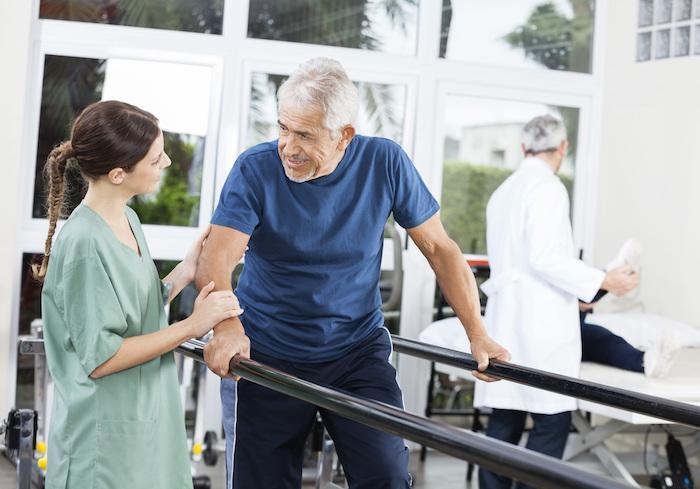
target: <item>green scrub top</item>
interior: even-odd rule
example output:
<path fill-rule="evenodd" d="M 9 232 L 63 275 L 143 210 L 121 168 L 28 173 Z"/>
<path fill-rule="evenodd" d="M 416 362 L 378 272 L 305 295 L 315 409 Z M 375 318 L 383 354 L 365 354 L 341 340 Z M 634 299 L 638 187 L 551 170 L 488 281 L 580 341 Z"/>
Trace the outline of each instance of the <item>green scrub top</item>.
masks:
<path fill-rule="evenodd" d="M 108 224 L 86 205 L 81 204 L 73 212 L 61 230 L 53 247 L 42 294 L 42 311 L 47 362 L 55 387 L 48 444 L 46 489 L 169 489 L 192 488 L 192 483 L 183 414 L 173 353 L 168 353 L 144 364 L 94 380 L 89 377 L 92 371 L 115 354 L 125 338 L 154 332 L 169 326 L 162 301 L 161 282 L 147 246 L 138 217 L 132 209 L 126 208 L 127 216 L 141 251 L 141 256 L 116 238 Z"/>

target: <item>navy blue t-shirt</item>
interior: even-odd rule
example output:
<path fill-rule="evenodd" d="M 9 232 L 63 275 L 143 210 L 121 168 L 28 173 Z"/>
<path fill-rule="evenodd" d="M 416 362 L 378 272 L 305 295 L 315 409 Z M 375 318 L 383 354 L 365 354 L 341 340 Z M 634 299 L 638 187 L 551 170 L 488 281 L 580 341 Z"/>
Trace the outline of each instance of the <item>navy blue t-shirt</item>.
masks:
<path fill-rule="evenodd" d="M 260 144 L 241 154 L 229 174 L 211 223 L 233 228 L 251 236 L 236 294 L 245 311 L 241 319 L 253 349 L 268 356 L 299 362 L 321 362 L 337 359 L 383 324 L 379 283 L 384 225 L 392 212 L 397 223 L 406 229 L 418 226 L 436 213 L 440 207 L 421 179 L 410 159 L 396 143 L 386 139 L 354 136 L 339 165 L 331 174 L 301 183 L 295 183 L 287 178 L 278 153 L 276 141 Z"/>

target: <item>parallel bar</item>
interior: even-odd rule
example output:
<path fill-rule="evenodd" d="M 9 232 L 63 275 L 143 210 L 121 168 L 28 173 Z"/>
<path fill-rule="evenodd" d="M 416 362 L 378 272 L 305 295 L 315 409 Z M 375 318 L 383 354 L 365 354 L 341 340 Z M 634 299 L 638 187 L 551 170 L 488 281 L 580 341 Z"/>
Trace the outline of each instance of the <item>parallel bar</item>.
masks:
<path fill-rule="evenodd" d="M 236 356 L 230 363 L 231 372 L 245 379 L 337 413 L 347 418 L 369 426 L 431 447 L 458 458 L 472 462 L 484 468 L 544 489 L 560 489 L 566 487 L 580 489 L 623 489 L 629 486 L 566 464 L 556 459 L 538 454 L 510 444 L 491 439 L 417 416 L 389 405 L 352 396 L 331 388 L 319 386 L 250 360 Z M 192 340 L 178 348 L 179 352 L 202 362 L 204 343 Z"/>
<path fill-rule="evenodd" d="M 549 391 L 651 416 L 700 429 L 700 407 L 690 404 L 626 390 L 500 361 L 491 361 L 485 372 L 492 376 Z M 421 358 L 473 371 L 477 369 L 477 361 L 469 354 L 392 335 L 392 339 L 395 351 Z"/>

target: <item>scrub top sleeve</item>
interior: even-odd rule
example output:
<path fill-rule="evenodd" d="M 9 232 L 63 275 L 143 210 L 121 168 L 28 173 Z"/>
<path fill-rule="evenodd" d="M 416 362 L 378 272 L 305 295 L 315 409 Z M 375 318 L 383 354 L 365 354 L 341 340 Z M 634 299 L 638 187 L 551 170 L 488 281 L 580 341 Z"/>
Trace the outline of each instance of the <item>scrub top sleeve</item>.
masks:
<path fill-rule="evenodd" d="M 262 212 L 262 206 L 256 192 L 255 180 L 246 161 L 239 159 L 234 165 L 226 181 L 221 193 L 220 199 L 211 221 L 212 224 L 230 227 L 250 236 L 259 223 Z"/>
<path fill-rule="evenodd" d="M 113 356 L 121 346 L 128 326 L 119 301 L 110 279 L 99 259 L 90 257 L 71 262 L 63 276 L 63 291 L 64 317 L 72 344 L 87 375 L 91 374 L 95 369 Z"/>
<path fill-rule="evenodd" d="M 408 155 L 399 147 L 392 163 L 393 167 L 393 182 L 394 194 L 392 210 L 396 222 L 405 229 L 413 228 L 421 224 L 438 212 L 439 205 L 426 186 Z"/>

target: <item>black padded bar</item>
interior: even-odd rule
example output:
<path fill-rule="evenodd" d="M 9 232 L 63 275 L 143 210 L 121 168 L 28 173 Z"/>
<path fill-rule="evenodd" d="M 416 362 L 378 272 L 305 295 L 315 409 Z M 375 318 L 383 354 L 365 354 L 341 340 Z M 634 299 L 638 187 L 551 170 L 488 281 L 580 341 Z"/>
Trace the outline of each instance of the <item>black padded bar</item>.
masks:
<path fill-rule="evenodd" d="M 671 400 L 552 373 L 501 361 L 493 360 L 484 373 L 494 377 L 585 400 L 643 414 L 700 429 L 700 406 Z M 457 367 L 472 371 L 477 369 L 477 362 L 470 354 L 392 335 L 392 340 L 395 351 L 432 361 Z"/>
<path fill-rule="evenodd" d="M 560 461 L 522 448 L 411 414 L 390 405 L 353 396 L 334 389 L 317 385 L 248 359 L 237 356 L 231 360 L 230 367 L 231 373 L 245 379 L 337 413 L 347 418 L 372 427 L 434 448 L 442 452 L 537 487 L 548 489 L 572 488 L 577 489 L 623 489 L 629 486 L 614 480 L 591 473 Z M 199 361 L 203 360 L 204 342 L 191 340 L 179 347 L 177 351 Z"/>

